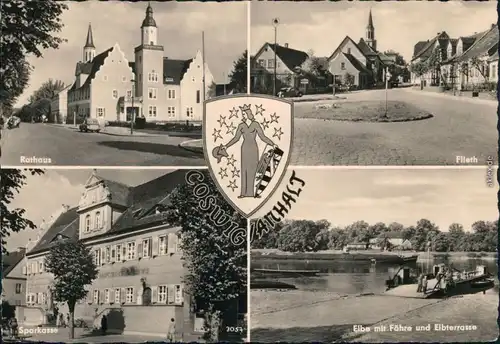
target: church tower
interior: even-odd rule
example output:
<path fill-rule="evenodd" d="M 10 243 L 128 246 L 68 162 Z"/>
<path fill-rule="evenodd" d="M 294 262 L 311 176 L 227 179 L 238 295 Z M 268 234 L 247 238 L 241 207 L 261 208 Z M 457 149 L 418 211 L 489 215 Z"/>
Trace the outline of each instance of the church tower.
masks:
<path fill-rule="evenodd" d="M 375 29 L 373 23 L 372 14 L 371 9 L 370 9 L 368 21 L 368 24 L 366 28 L 366 42 L 370 47 L 376 51 L 377 49 L 377 42 L 375 38 Z"/>
<path fill-rule="evenodd" d="M 83 49 L 83 61 L 84 63 L 91 62 L 94 58 L 96 54 L 96 49 L 93 41 L 93 37 L 92 30 L 90 22 L 89 24 L 88 31 L 85 45 Z"/>

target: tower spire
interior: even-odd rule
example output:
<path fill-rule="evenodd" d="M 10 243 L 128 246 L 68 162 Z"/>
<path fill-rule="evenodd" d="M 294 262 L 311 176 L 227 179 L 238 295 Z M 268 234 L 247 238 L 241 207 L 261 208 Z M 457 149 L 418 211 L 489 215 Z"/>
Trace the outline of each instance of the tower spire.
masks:
<path fill-rule="evenodd" d="M 153 17 L 153 10 L 149 1 L 148 4 L 146 11 L 146 16 L 142 23 L 141 28 L 146 27 L 157 27 L 156 23 Z"/>
<path fill-rule="evenodd" d="M 87 36 L 86 40 L 86 44 L 85 44 L 84 48 L 95 48 L 93 40 L 93 37 L 91 23 L 89 23 Z"/>
<path fill-rule="evenodd" d="M 372 29 L 374 28 L 372 16 L 372 12 L 370 7 L 368 22 L 368 24 L 367 28 Z"/>

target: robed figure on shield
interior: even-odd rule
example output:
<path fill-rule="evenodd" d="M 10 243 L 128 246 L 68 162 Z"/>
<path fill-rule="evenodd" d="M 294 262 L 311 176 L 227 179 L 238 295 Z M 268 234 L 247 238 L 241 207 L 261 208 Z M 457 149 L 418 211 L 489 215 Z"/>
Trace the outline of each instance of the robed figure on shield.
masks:
<path fill-rule="evenodd" d="M 243 138 L 243 141 L 241 147 L 241 193 L 239 198 L 252 197 L 259 197 L 256 193 L 255 185 L 257 174 L 261 169 L 261 159 L 257 142 L 257 136 L 265 143 L 273 148 L 273 149 L 277 147 L 273 141 L 265 135 L 264 131 L 260 123 L 256 121 L 251 109 L 248 105 L 240 106 L 241 111 L 244 116 L 244 120 L 238 126 L 234 136 L 227 144 L 222 147 L 225 150 L 238 142 Z"/>

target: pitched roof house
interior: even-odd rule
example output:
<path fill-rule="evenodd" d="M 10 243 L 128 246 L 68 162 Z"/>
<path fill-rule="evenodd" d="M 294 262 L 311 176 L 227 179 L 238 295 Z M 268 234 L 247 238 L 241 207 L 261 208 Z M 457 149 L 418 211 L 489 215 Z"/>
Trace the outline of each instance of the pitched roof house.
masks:
<path fill-rule="evenodd" d="M 366 38 L 360 38 L 357 44 L 351 37 L 347 36 L 344 39 L 328 58 L 328 66 L 329 72 L 337 78 L 347 74 L 354 76 L 354 85 L 360 88 L 365 88 L 374 83 L 382 81 L 384 77 L 383 69 L 388 66 L 394 63 L 394 59 L 382 53 L 377 50 L 377 42 L 375 38 L 375 28 L 373 22 L 372 13 L 370 9 L 366 34 Z"/>
<path fill-rule="evenodd" d="M 26 281 L 26 277 L 23 273 L 23 263 L 25 256 L 25 247 L 17 249 L 19 250 L 11 252 L 2 255 L 2 300 L 6 301 L 11 305 L 22 305 L 25 303 Z"/>

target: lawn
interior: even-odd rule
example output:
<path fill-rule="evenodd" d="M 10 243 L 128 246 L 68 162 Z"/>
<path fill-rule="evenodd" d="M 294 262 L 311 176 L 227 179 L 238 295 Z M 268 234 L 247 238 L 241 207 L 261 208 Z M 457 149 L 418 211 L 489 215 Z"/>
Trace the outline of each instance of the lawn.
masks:
<path fill-rule="evenodd" d="M 399 101 L 387 101 L 387 116 L 386 113 L 386 106 L 384 101 L 360 101 L 352 102 L 348 101 L 346 102 L 333 102 L 308 106 L 299 111 L 295 111 L 295 116 L 300 118 L 343 121 L 364 122 L 403 122 L 427 119 L 433 117 L 432 114 L 426 112 L 410 104 Z"/>

